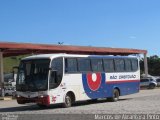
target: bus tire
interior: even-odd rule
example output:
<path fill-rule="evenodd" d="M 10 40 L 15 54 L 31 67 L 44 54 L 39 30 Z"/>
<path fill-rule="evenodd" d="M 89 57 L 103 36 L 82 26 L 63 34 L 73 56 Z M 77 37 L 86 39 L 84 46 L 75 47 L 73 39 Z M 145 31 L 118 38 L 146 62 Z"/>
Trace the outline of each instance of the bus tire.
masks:
<path fill-rule="evenodd" d="M 65 109 L 66 108 L 71 107 L 72 103 L 72 98 L 70 94 L 66 94 L 64 102 L 62 105 Z"/>
<path fill-rule="evenodd" d="M 107 98 L 109 101 L 113 102 L 117 102 L 119 100 L 119 96 L 120 94 L 118 89 L 114 89 L 113 92 L 113 97 Z"/>
<path fill-rule="evenodd" d="M 17 103 L 20 104 L 25 104 L 25 102 L 21 100 L 17 100 Z"/>

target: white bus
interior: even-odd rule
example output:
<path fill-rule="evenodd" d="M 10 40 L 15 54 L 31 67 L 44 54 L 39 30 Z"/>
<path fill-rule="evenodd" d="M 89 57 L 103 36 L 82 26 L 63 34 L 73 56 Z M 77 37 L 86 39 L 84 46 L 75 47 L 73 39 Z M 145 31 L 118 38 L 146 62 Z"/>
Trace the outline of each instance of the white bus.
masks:
<path fill-rule="evenodd" d="M 99 98 L 106 98 L 112 101 L 117 101 L 119 98 L 119 96 L 131 94 L 139 92 L 140 75 L 139 62 L 137 58 L 133 56 L 129 57 L 130 56 L 117 56 L 95 55 L 83 55 L 61 54 L 41 54 L 43 55 L 38 55 L 27 57 L 21 60 L 21 62 L 18 68 L 18 72 L 16 84 L 17 98 L 17 103 L 22 104 L 33 102 L 40 106 L 48 106 L 52 104 L 62 103 L 64 107 L 70 107 L 74 102 L 78 101 L 87 100 L 91 100 L 89 99 L 95 100 Z"/>

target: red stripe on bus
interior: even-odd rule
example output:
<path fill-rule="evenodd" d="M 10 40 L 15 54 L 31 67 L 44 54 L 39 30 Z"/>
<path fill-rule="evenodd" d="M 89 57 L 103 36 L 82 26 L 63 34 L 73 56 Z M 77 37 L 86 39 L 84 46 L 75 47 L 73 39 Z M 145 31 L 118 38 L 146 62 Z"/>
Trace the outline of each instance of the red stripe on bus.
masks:
<path fill-rule="evenodd" d="M 106 81 L 107 84 L 119 83 L 123 83 L 134 82 L 140 82 L 140 80 L 121 80 L 117 81 Z"/>

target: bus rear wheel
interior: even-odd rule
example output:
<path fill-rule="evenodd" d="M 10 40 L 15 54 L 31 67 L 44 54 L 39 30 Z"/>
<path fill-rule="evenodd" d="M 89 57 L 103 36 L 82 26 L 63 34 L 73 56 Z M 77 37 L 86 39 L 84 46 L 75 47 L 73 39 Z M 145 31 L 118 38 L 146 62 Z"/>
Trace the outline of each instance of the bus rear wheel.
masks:
<path fill-rule="evenodd" d="M 71 95 L 70 94 L 66 94 L 65 99 L 65 100 L 62 106 L 66 108 L 71 107 L 72 103 Z"/>
<path fill-rule="evenodd" d="M 117 102 L 119 100 L 119 96 L 120 94 L 118 90 L 119 89 L 114 89 L 113 92 L 113 97 L 107 98 L 109 101 L 113 102 Z"/>

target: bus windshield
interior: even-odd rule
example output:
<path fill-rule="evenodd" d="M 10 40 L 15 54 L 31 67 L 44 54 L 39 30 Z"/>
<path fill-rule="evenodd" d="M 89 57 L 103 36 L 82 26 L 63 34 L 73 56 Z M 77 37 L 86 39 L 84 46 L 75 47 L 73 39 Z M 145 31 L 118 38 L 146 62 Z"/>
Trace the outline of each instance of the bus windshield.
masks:
<path fill-rule="evenodd" d="M 47 90 L 48 88 L 48 78 L 49 68 L 50 60 L 48 59 L 34 59 L 30 60 L 22 60 L 19 67 L 17 79 L 17 86 L 16 84 L 17 91 L 40 91 Z"/>

